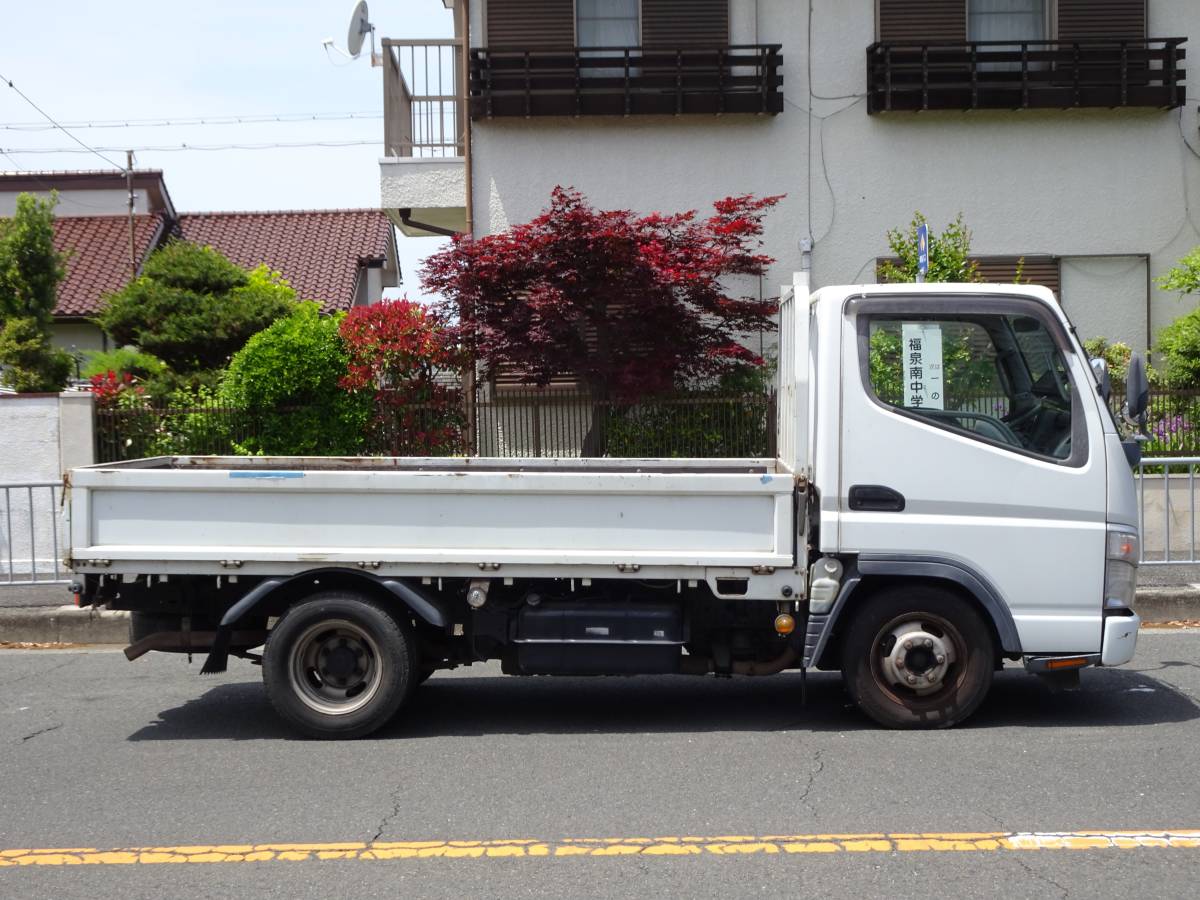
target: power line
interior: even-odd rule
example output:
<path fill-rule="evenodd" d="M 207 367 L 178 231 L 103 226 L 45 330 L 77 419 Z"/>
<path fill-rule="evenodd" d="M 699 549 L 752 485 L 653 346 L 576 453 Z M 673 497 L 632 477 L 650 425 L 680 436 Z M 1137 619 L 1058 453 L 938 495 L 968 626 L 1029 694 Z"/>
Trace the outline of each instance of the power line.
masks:
<path fill-rule="evenodd" d="M 342 112 L 316 113 L 295 113 L 228 115 L 176 118 L 120 119 L 68 122 L 62 126 L 78 129 L 112 129 L 117 128 L 219 126 L 273 123 L 288 123 L 361 120 L 378 120 L 383 118 L 382 112 Z M 49 131 L 56 127 L 37 122 L 0 123 L 0 130 L 15 131 Z"/>
<path fill-rule="evenodd" d="M 371 145 L 380 145 L 383 141 L 376 139 L 366 140 L 275 142 L 264 143 L 226 144 L 187 144 L 134 147 L 130 148 L 102 147 L 97 150 L 112 152 L 123 152 L 126 148 L 137 152 L 225 151 L 234 150 L 257 150 L 318 147 L 323 148 L 336 148 Z M 83 150 L 67 147 L 41 147 L 35 148 L 5 147 L 0 149 L 0 153 L 33 154 L 77 154 L 87 152 L 99 152 L 95 149 L 86 146 Z M 125 167 L 118 167 L 123 171 Z"/>
<path fill-rule="evenodd" d="M 5 83 L 57 129 L 66 135 L 86 151 L 98 157 L 120 171 L 125 171 L 125 167 L 118 165 L 99 151 L 89 146 L 75 136 L 55 120 L 17 87 L 10 79 L 0 75 L 0 80 Z"/>

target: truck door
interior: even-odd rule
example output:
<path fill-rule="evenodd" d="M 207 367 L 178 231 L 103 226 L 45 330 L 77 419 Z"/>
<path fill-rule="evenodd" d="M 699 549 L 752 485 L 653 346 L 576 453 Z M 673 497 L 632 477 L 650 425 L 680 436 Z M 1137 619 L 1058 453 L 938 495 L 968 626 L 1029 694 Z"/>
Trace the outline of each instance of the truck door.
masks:
<path fill-rule="evenodd" d="M 842 343 L 843 393 L 838 543 L 843 551 L 911 561 L 949 562 L 966 569 L 989 585 L 1010 608 L 1025 652 L 1095 652 L 1101 641 L 1106 519 L 1105 459 L 1098 406 L 1084 391 L 1095 390 L 1086 365 L 1057 317 L 1034 299 L 998 295 L 909 295 L 853 299 L 847 304 Z"/>

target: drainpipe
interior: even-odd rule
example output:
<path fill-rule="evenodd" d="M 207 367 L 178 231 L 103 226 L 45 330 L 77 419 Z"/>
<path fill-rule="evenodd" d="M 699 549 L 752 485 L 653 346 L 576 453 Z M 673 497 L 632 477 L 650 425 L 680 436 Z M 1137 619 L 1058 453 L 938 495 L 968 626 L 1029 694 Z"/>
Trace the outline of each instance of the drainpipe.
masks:
<path fill-rule="evenodd" d="M 460 42 L 461 84 L 459 92 L 462 109 L 461 114 L 464 169 L 465 233 L 469 240 L 474 237 L 473 192 L 473 165 L 471 139 L 471 119 L 469 107 L 469 78 L 470 66 L 469 57 L 471 21 L 469 0 L 459 0 L 460 20 L 457 30 Z M 469 457 L 477 452 L 476 429 L 476 369 L 477 363 L 473 345 L 469 350 L 464 382 L 464 411 L 466 420 L 465 449 Z"/>

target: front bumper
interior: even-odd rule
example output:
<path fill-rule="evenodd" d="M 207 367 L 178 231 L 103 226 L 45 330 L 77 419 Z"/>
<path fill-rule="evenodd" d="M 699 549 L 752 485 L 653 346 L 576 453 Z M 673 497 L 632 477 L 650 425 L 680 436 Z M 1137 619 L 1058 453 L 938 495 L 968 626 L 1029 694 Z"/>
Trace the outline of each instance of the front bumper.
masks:
<path fill-rule="evenodd" d="M 1138 632 L 1141 621 L 1137 613 L 1131 610 L 1126 610 L 1117 615 L 1108 615 L 1104 617 L 1102 646 L 1100 664 L 1104 666 L 1119 666 L 1132 660 L 1136 647 Z"/>

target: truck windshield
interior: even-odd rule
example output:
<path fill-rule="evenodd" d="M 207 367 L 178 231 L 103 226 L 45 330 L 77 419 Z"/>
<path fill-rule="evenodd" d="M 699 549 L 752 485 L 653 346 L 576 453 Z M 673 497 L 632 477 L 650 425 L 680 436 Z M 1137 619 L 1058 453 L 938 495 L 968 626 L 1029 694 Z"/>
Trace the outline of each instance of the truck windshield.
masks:
<path fill-rule="evenodd" d="M 1062 353 L 1039 319 L 1016 315 L 945 316 L 941 315 L 868 316 L 869 352 L 868 369 L 871 389 L 881 404 L 975 438 L 1055 459 L 1070 457 L 1072 425 L 1071 381 Z"/>

